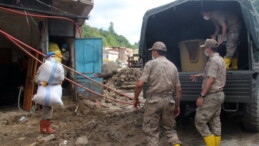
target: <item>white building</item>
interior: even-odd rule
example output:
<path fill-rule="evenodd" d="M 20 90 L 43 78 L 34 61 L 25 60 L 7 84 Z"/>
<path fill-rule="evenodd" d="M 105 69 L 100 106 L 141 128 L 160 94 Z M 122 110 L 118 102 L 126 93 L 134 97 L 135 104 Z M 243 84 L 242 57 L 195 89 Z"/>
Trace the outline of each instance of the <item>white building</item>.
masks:
<path fill-rule="evenodd" d="M 105 49 L 103 52 L 103 61 L 112 61 L 116 62 L 117 58 L 118 60 L 119 52 L 113 49 Z"/>

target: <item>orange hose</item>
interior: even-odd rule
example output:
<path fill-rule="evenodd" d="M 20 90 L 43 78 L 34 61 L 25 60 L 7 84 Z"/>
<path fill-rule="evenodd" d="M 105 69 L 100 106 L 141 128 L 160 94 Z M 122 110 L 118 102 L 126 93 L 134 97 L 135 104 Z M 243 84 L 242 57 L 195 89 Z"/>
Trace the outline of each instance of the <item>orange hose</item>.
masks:
<path fill-rule="evenodd" d="M 126 104 L 132 105 L 133 103 L 126 102 L 113 99 L 114 98 L 110 98 L 95 92 L 91 90 L 90 89 L 83 86 L 73 81 L 72 80 L 65 77 L 65 79 L 72 83 L 73 84 L 78 86 L 84 89 L 93 94 L 100 96 L 104 98 L 106 98 L 115 102 Z M 8 36 L 6 36 L 7 38 L 22 50 L 31 57 L 37 61 L 42 64 L 43 62 L 41 61 L 37 58 L 24 48 L 21 46 L 10 37 Z M 0 31 L 1 33 L 1 29 Z"/>
<path fill-rule="evenodd" d="M 87 76 L 73 69 L 68 67 L 69 66 L 63 65 L 63 67 L 68 69 L 69 70 L 74 72 L 79 75 L 80 75 L 89 80 L 99 85 L 111 90 L 112 91 L 113 91 L 118 94 L 126 97 L 130 99 L 134 99 L 133 98 L 127 95 L 117 91 L 103 84 L 98 82 Z M 35 52 L 36 52 L 45 57 L 46 55 L 39 51 L 33 48 L 19 40 L 5 32 L 1 30 L 0 29 L 0 33 L 4 34 L 4 35 L 9 37 L 16 41 L 17 42 L 25 46 Z M 141 101 L 140 101 L 141 103 L 143 102 Z"/>
<path fill-rule="evenodd" d="M 81 39 L 82 35 L 81 31 L 79 27 L 74 20 L 73 20 L 69 18 L 58 16 L 49 16 L 45 15 L 31 14 L 26 13 L 22 12 L 7 8 L 1 7 L 0 8 L 0 9 L 11 12 L 18 14 L 23 15 L 34 17 L 43 18 L 58 19 L 61 19 L 66 20 L 71 22 L 75 25 L 77 30 L 78 30 L 80 37 Z"/>

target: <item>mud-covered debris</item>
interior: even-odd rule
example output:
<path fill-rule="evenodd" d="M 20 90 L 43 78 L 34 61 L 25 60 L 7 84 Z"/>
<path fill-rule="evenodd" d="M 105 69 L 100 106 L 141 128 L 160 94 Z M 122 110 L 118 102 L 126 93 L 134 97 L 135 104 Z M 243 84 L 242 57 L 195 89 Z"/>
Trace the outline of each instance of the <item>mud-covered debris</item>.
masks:
<path fill-rule="evenodd" d="M 88 143 L 88 138 L 85 136 L 80 136 L 82 137 L 78 137 L 76 140 L 76 143 L 74 144 L 79 145 L 87 145 Z"/>
<path fill-rule="evenodd" d="M 106 79 L 110 78 L 111 77 L 115 74 L 116 74 L 118 70 L 118 66 L 116 62 L 110 61 L 106 62 L 104 62 L 102 66 L 102 73 L 97 73 L 96 76 L 99 77 Z"/>
<path fill-rule="evenodd" d="M 106 85 L 111 87 L 115 87 L 117 89 L 134 89 L 136 84 L 138 80 L 141 75 L 141 71 L 139 69 L 135 68 L 124 68 L 120 70 L 119 70 L 112 78 L 108 79 Z"/>
<path fill-rule="evenodd" d="M 141 75 L 141 73 L 140 69 L 134 68 L 124 68 L 120 70 L 117 73 L 107 80 L 106 84 L 105 85 L 120 92 L 125 92 L 123 93 L 129 92 L 133 92 L 134 89 L 138 80 Z M 103 92 L 103 95 L 107 97 L 109 97 L 105 99 L 102 99 L 101 102 L 107 105 L 108 104 L 113 104 L 109 106 L 113 106 L 119 104 L 121 103 L 119 103 L 109 99 L 108 98 L 112 98 L 118 101 L 128 102 L 132 102 L 133 101 L 129 98 L 119 94 L 109 89 L 105 89 Z M 133 99 L 133 96 L 132 97 Z"/>

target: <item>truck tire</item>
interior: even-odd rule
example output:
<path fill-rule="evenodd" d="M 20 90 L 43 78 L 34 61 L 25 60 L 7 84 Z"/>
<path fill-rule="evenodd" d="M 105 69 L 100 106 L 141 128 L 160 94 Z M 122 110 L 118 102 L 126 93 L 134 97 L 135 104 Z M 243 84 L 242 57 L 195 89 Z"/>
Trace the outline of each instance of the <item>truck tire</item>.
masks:
<path fill-rule="evenodd" d="M 246 104 L 245 107 L 245 113 L 243 121 L 243 125 L 245 129 L 246 130 L 252 132 L 258 132 L 259 130 L 259 77 L 257 77 L 256 80 L 255 80 L 252 81 L 253 85 L 252 93 L 253 92 L 251 100 L 252 100 L 251 103 Z"/>

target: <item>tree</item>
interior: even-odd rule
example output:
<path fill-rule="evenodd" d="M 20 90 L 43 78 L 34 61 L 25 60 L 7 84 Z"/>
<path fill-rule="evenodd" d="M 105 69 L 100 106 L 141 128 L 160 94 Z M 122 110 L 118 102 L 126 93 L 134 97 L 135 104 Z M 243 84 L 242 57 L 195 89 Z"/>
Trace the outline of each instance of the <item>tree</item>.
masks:
<path fill-rule="evenodd" d="M 103 42 L 103 45 L 106 47 L 124 47 L 136 49 L 138 48 L 138 43 L 133 44 L 133 45 L 129 43 L 129 41 L 122 35 L 118 35 L 114 30 L 113 23 L 111 22 L 109 27 L 108 30 L 108 31 L 89 26 L 89 25 L 84 24 L 82 28 L 83 32 L 83 36 L 86 38 L 102 38 Z"/>
<path fill-rule="evenodd" d="M 110 25 L 108 29 L 108 32 L 112 34 L 115 34 L 114 27 L 114 26 L 113 22 L 110 22 Z"/>
<path fill-rule="evenodd" d="M 251 1 L 257 12 L 259 12 L 259 0 L 251 0 Z"/>
<path fill-rule="evenodd" d="M 134 43 L 132 48 L 134 49 L 138 49 L 139 47 L 139 42 L 136 42 Z"/>

